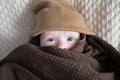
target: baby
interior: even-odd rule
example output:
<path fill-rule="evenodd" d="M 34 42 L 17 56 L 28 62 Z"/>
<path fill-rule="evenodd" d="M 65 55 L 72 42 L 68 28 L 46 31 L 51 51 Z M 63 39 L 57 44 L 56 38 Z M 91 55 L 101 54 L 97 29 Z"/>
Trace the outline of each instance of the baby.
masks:
<path fill-rule="evenodd" d="M 66 2 L 63 0 L 38 0 L 34 5 L 33 10 L 35 14 L 35 20 L 36 28 L 33 30 L 32 35 L 34 37 L 41 35 L 40 36 L 40 46 L 43 47 L 50 46 L 54 46 L 58 48 L 65 49 L 70 49 L 74 48 L 77 43 L 81 40 L 80 36 L 81 36 L 80 34 L 94 35 L 94 33 L 90 31 L 89 30 L 86 25 L 85 22 L 84 18 L 82 16 L 78 11 L 77 9 L 71 6 Z"/>

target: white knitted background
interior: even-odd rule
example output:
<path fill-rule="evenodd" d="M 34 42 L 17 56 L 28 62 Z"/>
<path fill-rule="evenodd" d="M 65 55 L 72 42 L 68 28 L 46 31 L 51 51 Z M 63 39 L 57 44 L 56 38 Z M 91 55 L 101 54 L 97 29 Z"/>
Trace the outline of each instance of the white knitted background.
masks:
<path fill-rule="evenodd" d="M 31 31 L 34 27 L 34 23 L 32 9 L 32 4 L 34 0 L 0 0 L 0 60 L 3 58 L 14 49 L 18 46 L 27 42 L 30 38 L 30 33 Z M 96 35 L 102 38 L 111 44 L 118 50 L 120 51 L 120 30 L 120 0 L 67 0 L 70 4 L 78 8 L 83 15 L 86 21 L 86 23 L 91 30 L 96 33 Z"/>

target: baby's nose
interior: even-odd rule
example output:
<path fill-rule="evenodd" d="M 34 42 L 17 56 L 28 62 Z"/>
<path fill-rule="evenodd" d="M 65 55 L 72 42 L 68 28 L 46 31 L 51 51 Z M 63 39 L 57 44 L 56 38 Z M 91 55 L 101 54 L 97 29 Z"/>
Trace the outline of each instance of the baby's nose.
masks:
<path fill-rule="evenodd" d="M 68 49 L 68 47 L 66 43 L 64 42 L 58 42 L 57 47 L 63 49 Z"/>

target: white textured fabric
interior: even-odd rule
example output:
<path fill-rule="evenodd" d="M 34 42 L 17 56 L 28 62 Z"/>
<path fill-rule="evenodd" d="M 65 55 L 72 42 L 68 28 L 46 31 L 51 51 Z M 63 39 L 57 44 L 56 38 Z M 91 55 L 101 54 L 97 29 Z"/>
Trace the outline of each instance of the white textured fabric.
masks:
<path fill-rule="evenodd" d="M 30 38 L 30 33 L 31 31 L 34 27 L 34 23 L 32 9 L 32 2 L 35 0 L 0 0 L 0 59 L 4 58 L 5 56 L 18 46 L 27 42 Z M 120 0 L 67 0 L 70 4 L 78 8 L 78 9 L 83 15 L 86 21 L 86 23 L 91 30 L 96 33 L 96 35 L 102 38 L 111 44 L 118 50 L 120 51 L 120 32 L 119 34 L 120 28 L 120 7 Z"/>

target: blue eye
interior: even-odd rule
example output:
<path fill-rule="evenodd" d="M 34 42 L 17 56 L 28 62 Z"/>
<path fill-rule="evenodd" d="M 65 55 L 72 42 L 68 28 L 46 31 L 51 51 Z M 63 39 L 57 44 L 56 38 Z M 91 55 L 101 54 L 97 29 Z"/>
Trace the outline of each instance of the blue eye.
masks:
<path fill-rule="evenodd" d="M 48 41 L 51 42 L 56 41 L 56 39 L 54 38 L 49 38 Z"/>
<path fill-rule="evenodd" d="M 69 41 L 74 41 L 75 39 L 76 38 L 70 37 L 66 40 Z"/>

